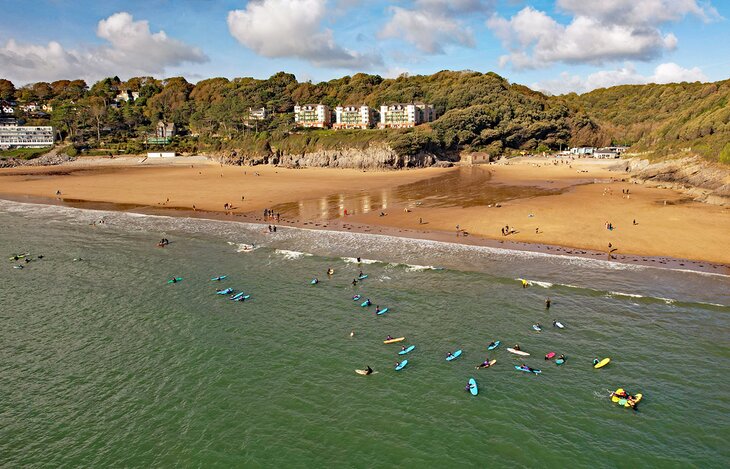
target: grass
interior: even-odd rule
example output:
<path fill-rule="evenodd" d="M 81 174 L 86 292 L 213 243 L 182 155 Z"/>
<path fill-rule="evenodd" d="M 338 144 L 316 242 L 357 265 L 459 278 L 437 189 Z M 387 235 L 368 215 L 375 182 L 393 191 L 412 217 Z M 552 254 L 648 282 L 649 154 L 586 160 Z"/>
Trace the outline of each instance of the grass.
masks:
<path fill-rule="evenodd" d="M 43 148 L 19 148 L 8 150 L 0 150 L 0 159 L 16 158 L 19 159 L 28 160 L 36 158 L 50 151 L 52 147 L 47 147 Z"/>

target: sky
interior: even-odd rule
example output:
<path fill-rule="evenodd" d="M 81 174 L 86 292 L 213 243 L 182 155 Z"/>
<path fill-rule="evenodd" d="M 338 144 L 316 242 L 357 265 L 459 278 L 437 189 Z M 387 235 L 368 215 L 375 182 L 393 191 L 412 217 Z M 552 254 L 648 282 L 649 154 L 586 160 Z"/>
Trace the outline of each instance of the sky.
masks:
<path fill-rule="evenodd" d="M 553 94 L 577 92 L 621 84 L 724 80 L 730 78 L 730 0 L 247 0 L 0 0 L 0 76 L 20 85 L 32 82 L 82 78 L 90 83 L 107 76 L 153 76 L 160 78 L 182 75 L 192 82 L 215 76 L 267 78 L 280 70 L 295 74 L 300 81 L 320 82 L 364 71 L 390 78 L 403 74 L 429 74 L 444 70 L 494 71 L 512 82 Z"/>

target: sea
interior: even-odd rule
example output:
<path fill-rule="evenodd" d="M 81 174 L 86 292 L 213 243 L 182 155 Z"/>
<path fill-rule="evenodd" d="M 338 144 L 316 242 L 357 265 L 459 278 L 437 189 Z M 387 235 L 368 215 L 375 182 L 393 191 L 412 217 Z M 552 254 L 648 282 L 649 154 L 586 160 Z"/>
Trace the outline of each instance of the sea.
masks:
<path fill-rule="evenodd" d="M 730 277 L 717 274 L 379 235 L 283 227 L 271 234 L 264 225 L 0 201 L 0 361 L 0 467 L 468 467 L 643 468 L 728 467 L 730 454 Z M 608 398 L 618 388 L 644 395 L 636 410 L 620 407 Z M 215 291 L 229 287 L 252 296 L 238 303 Z M 543 358 L 549 351 L 568 357 L 564 365 Z M 505 349 L 517 344 L 531 356 L 517 357 Z M 479 386 L 474 397 L 464 387 L 472 376 Z M 612 358 L 606 368 L 593 369 L 593 359 Z M 523 363 L 543 372 L 538 375 L 514 369 Z M 488 357 L 497 361 L 490 369 L 474 368 Z M 388 335 L 406 338 L 401 344 L 383 344 Z M 354 372 L 369 365 L 376 372 L 366 377 Z M 401 345 L 417 346 L 408 356 L 400 356 Z M 447 352 L 464 351 L 457 360 L 446 362 Z M 363 308 L 354 296 L 371 299 L 373 306 Z M 502 346 L 488 353 L 487 344 L 499 340 Z M 409 364 L 397 372 L 394 365 L 405 357 Z M 162 237 L 171 240 L 167 248 L 156 247 Z M 9 259 L 26 252 L 31 261 Z M 386 314 L 376 316 L 374 307 L 389 308 Z M 361 270 L 369 277 L 353 285 Z"/>

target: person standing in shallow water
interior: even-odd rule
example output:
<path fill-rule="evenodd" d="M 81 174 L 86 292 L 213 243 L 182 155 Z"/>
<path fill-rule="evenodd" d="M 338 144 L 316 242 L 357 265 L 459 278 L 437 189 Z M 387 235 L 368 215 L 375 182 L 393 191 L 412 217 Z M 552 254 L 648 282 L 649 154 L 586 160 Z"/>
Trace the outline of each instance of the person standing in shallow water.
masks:
<path fill-rule="evenodd" d="M 545 300 L 545 305 L 546 309 L 549 309 L 551 305 L 551 301 L 549 297 Z"/>

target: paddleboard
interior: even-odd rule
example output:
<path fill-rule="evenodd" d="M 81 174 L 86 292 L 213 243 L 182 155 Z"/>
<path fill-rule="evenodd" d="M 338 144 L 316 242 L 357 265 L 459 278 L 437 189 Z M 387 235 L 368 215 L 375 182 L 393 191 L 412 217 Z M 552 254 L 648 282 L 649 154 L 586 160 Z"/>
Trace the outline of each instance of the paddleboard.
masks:
<path fill-rule="evenodd" d="M 231 293 L 235 290 L 232 288 L 227 288 L 222 290 L 216 291 L 216 294 L 221 295 L 226 295 Z"/>
<path fill-rule="evenodd" d="M 390 308 L 385 308 L 376 313 L 377 315 L 381 315 L 387 313 L 389 309 Z"/>
<path fill-rule="evenodd" d="M 515 365 L 515 369 L 525 372 L 531 372 L 535 374 L 540 374 L 541 372 L 541 370 L 534 369 L 532 370 L 527 369 L 520 367 L 522 366 Z"/>
<path fill-rule="evenodd" d="M 406 337 L 402 337 L 398 338 L 394 338 L 389 340 L 384 340 L 383 344 L 390 344 L 400 342 L 406 339 L 404 338 Z"/>
<path fill-rule="evenodd" d="M 249 295 L 244 295 L 240 297 L 235 299 L 235 301 L 243 301 L 251 297 L 250 293 Z"/>
<path fill-rule="evenodd" d="M 544 356 L 548 360 L 553 358 L 557 354 L 554 352 L 550 352 Z"/>
<path fill-rule="evenodd" d="M 539 331 L 538 332 L 542 330 L 543 329 L 539 326 L 535 324 L 536 325 L 532 325 L 532 327 L 535 331 Z"/>
<path fill-rule="evenodd" d="M 167 281 L 168 284 L 171 284 L 180 282 L 184 279 L 182 278 L 175 278 L 176 281 L 171 280 L 173 279 Z"/>
<path fill-rule="evenodd" d="M 364 275 L 362 275 L 358 276 L 358 280 L 362 280 L 368 278 L 368 275 L 366 274 Z"/>
<path fill-rule="evenodd" d="M 363 301 L 365 302 L 361 303 L 361 307 L 366 307 L 372 304 L 373 303 L 368 303 L 368 301 Z"/>
<path fill-rule="evenodd" d="M 478 395 L 478 387 L 476 382 L 474 378 L 470 378 L 468 382 L 470 386 L 470 393 L 474 396 Z"/>
<path fill-rule="evenodd" d="M 522 356 L 529 356 L 530 354 L 526 352 L 520 350 L 516 350 L 512 348 L 508 348 L 507 351 L 514 354 Z"/>
<path fill-rule="evenodd" d="M 219 281 L 224 279 L 227 278 L 227 275 L 224 275 L 222 276 L 211 278 L 211 281 Z"/>
<path fill-rule="evenodd" d="M 565 327 L 562 323 L 556 321 L 554 324 L 554 326 L 562 329 Z"/>
<path fill-rule="evenodd" d="M 594 368 L 597 369 L 601 368 L 607 365 L 612 360 L 609 358 L 605 358 L 598 363 L 594 365 Z"/>
<path fill-rule="evenodd" d="M 496 359 L 494 359 L 489 362 L 489 367 L 493 366 L 496 362 Z M 475 368 L 479 369 L 486 368 L 480 365 Z"/>
<path fill-rule="evenodd" d="M 408 364 L 408 360 L 406 359 L 399 363 L 395 368 L 396 371 L 398 371 L 402 369 Z"/>
<path fill-rule="evenodd" d="M 401 350 L 401 351 L 397 353 L 400 355 L 404 355 L 410 352 L 415 349 L 415 345 L 410 345 L 410 346 L 405 349 L 406 350 Z"/>
<path fill-rule="evenodd" d="M 447 356 L 446 359 L 447 361 L 451 361 L 457 358 L 462 354 L 462 350 L 460 349 L 456 351 L 450 356 Z"/>
<path fill-rule="evenodd" d="M 639 403 L 643 397 L 643 394 L 641 393 L 637 393 L 634 397 L 635 403 L 634 405 Z M 624 406 L 628 408 L 632 407 L 628 402 L 628 400 L 625 401 Z"/>
<path fill-rule="evenodd" d="M 499 341 L 495 341 L 493 345 L 488 346 L 488 350 L 493 350 L 501 345 L 501 341 L 497 340 Z"/>
<path fill-rule="evenodd" d="M 561 365 L 566 361 L 563 359 L 557 359 L 555 363 L 557 364 L 555 365 Z"/>

